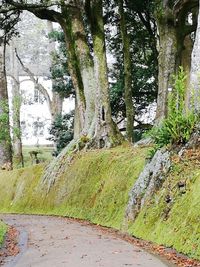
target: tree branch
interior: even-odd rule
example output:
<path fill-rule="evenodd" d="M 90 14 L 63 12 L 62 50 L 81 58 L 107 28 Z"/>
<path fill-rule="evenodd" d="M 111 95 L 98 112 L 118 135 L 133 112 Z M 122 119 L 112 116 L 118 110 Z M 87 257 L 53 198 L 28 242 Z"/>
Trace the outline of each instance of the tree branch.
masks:
<path fill-rule="evenodd" d="M 25 66 L 22 61 L 18 54 L 16 48 L 15 50 L 16 56 L 24 71 L 25 72 L 27 73 L 30 78 L 30 79 L 34 84 L 35 88 L 44 96 L 47 102 L 48 108 L 49 106 L 50 113 L 52 113 L 52 102 L 50 98 L 49 94 L 45 87 L 40 83 L 39 84 L 38 79 L 36 79 L 34 75 L 30 70 L 29 68 L 25 67 Z"/>

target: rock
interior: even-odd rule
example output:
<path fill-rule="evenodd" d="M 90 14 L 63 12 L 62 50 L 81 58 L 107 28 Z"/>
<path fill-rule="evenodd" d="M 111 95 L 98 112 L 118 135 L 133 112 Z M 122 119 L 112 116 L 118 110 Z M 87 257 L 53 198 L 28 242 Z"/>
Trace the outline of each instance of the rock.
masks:
<path fill-rule="evenodd" d="M 148 137 L 149 138 L 145 138 L 140 140 L 134 144 L 134 147 L 144 146 L 148 146 L 153 144 L 153 142 L 152 138 Z"/>
<path fill-rule="evenodd" d="M 126 212 L 126 219 L 129 220 L 134 220 L 138 214 L 140 210 L 146 201 L 146 200 L 150 198 L 154 192 L 158 190 L 162 185 L 165 179 L 165 177 L 170 168 L 171 164 L 170 157 L 170 153 L 164 149 L 160 149 L 162 150 L 158 150 L 150 162 L 146 164 L 145 168 L 144 169 L 137 180 L 129 194 L 129 200 Z"/>

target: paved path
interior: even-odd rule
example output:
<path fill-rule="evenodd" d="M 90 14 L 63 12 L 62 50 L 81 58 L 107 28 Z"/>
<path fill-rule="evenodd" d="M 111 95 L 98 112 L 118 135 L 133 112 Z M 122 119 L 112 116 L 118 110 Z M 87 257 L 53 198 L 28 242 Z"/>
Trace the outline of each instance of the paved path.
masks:
<path fill-rule="evenodd" d="M 10 215 L 0 215 L 1 219 L 20 230 L 20 254 L 13 259 L 12 257 L 6 259 L 6 263 L 2 266 L 7 267 L 102 267 L 164 267 L 169 266 L 162 262 L 157 258 L 138 248 L 110 234 L 89 225 L 83 223 L 61 218 L 42 216 Z"/>

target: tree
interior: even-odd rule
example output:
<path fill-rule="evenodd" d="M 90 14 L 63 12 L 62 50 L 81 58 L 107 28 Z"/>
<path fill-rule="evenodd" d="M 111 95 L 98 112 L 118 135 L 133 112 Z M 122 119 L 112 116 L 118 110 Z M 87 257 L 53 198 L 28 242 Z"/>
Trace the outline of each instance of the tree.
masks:
<path fill-rule="evenodd" d="M 128 101 L 134 107 L 134 120 L 135 124 L 134 128 L 141 132 L 149 128 L 150 125 L 143 121 L 144 115 L 150 106 L 156 102 L 157 92 L 158 64 L 157 60 L 158 54 L 156 46 L 156 40 L 157 34 L 155 20 L 153 16 L 153 5 L 152 1 L 124 1 L 124 17 L 126 21 L 126 29 L 129 40 L 125 42 L 127 52 L 128 64 L 130 64 L 129 71 L 127 71 L 128 67 L 124 62 L 124 52 L 121 34 L 121 28 L 122 16 L 119 11 L 119 1 L 107 0 L 105 8 L 106 11 L 105 16 L 107 24 L 107 30 L 106 32 L 108 48 L 116 60 L 116 61 L 109 70 L 109 75 L 112 81 L 110 90 L 112 114 L 120 124 L 120 130 L 126 131 L 126 127 L 122 127 L 125 123 L 122 121 L 127 120 L 126 109 L 126 102 Z M 129 91 L 130 97 L 126 97 L 127 101 L 125 101 L 125 91 L 124 93 L 125 78 L 129 78 L 129 89 L 131 88 L 132 92 Z M 131 101 L 131 93 L 132 95 L 132 104 Z"/>
<path fill-rule="evenodd" d="M 194 0 L 165 1 L 164 1 L 159 1 L 159 3 L 156 7 L 156 14 L 159 36 L 159 75 L 158 77 L 159 83 L 157 105 L 157 121 L 159 121 L 166 117 L 167 113 L 167 104 L 168 92 L 169 88 L 172 88 L 172 75 L 177 74 L 178 68 L 182 65 L 189 75 L 190 65 L 190 60 L 184 61 L 184 54 L 188 49 L 191 54 L 191 48 L 189 48 L 191 42 L 187 42 L 188 38 L 190 38 L 190 34 L 196 30 L 196 10 L 198 6 L 198 1 Z M 192 22 L 190 23 L 188 19 L 189 14 L 192 16 Z"/>
<path fill-rule="evenodd" d="M 5 38 L 4 31 L 0 29 L 0 129 L 1 127 L 0 136 L 0 167 L 5 164 L 10 163 L 8 164 L 12 164 L 11 139 L 10 136 L 9 115 L 9 108 L 8 99 L 7 86 L 5 68 Z"/>
<path fill-rule="evenodd" d="M 5 13 L 0 14 L 0 25 L 4 25 L 4 27 L 0 29 L 0 126 L 1 130 L 0 135 L 0 166 L 5 164 L 9 164 L 12 168 L 12 150 L 10 133 L 9 114 L 9 108 L 7 88 L 6 74 L 5 65 L 5 53 L 6 45 L 12 36 L 16 34 L 15 24 L 19 21 L 19 11 L 12 11 L 12 10 Z M 0 4 L 0 8 L 3 6 Z"/>
<path fill-rule="evenodd" d="M 130 43 L 130 39 L 129 35 L 127 31 L 127 27 L 126 18 L 124 10 L 124 1 L 122 0 L 118 0 L 120 19 L 120 23 L 122 42 L 123 46 L 124 68 L 123 72 L 124 74 L 124 89 L 125 95 L 126 115 L 126 134 L 127 138 L 131 143 L 133 140 L 134 118 L 133 98 L 132 93 L 132 88 L 131 67 L 131 62 Z"/>
<path fill-rule="evenodd" d="M 199 11 L 198 20 L 198 24 L 194 46 L 192 54 L 191 71 L 190 81 L 190 85 L 194 94 L 193 96 L 190 92 L 190 101 L 189 105 L 194 104 L 195 111 L 199 114 L 200 112 L 200 95 L 199 90 L 200 90 L 199 86 L 200 82 L 200 11 Z M 199 4 L 199 8 L 200 10 L 200 2 Z"/>
<path fill-rule="evenodd" d="M 21 131 L 20 114 L 20 113 L 22 98 L 20 91 L 19 70 L 19 66 L 17 62 L 17 59 L 15 55 L 15 48 L 13 40 L 12 40 L 9 49 L 10 47 L 10 60 L 11 66 L 10 71 L 10 75 L 12 83 L 12 120 L 13 124 L 12 131 L 13 138 L 12 136 L 13 150 L 13 158 L 14 162 L 18 167 L 21 163 L 22 168 L 24 165 L 22 149 Z"/>

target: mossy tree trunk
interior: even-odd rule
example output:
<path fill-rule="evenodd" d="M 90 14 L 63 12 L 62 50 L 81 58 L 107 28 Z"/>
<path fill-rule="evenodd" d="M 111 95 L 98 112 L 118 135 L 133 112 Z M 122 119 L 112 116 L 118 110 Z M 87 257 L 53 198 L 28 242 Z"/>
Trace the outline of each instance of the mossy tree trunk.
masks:
<path fill-rule="evenodd" d="M 167 114 L 167 105 L 168 91 L 172 88 L 173 82 L 172 78 L 176 71 L 177 65 L 177 36 L 175 24 L 173 15 L 171 10 L 168 9 L 165 14 L 158 18 L 157 22 L 159 34 L 159 53 L 158 64 L 159 68 L 158 81 L 158 87 L 157 108 L 156 119 L 158 122 L 165 118 Z M 165 5 L 163 8 L 167 8 Z"/>
<path fill-rule="evenodd" d="M 196 9 L 199 4 L 195 1 L 178 1 L 173 5 L 169 0 L 165 1 L 162 0 L 160 6 L 160 10 L 157 15 L 157 21 L 159 36 L 159 78 L 158 76 L 159 84 L 158 88 L 157 109 L 156 119 L 157 123 L 167 116 L 167 106 L 168 90 L 173 88 L 173 75 L 177 74 L 179 66 L 183 67 L 186 74 L 188 74 L 191 66 L 190 65 L 191 50 L 192 48 L 191 39 L 189 35 L 196 30 Z M 190 12 L 193 16 L 192 23 L 188 23 L 188 16 Z M 186 80 L 186 85 L 189 86 L 188 80 Z M 189 89 L 187 87 L 187 92 Z"/>
<path fill-rule="evenodd" d="M 118 0 L 120 19 L 120 21 L 121 35 L 123 47 L 124 68 L 124 94 L 125 98 L 126 114 L 126 136 L 129 142 L 133 142 L 134 119 L 134 109 L 133 102 L 132 87 L 131 66 L 131 62 L 130 43 L 130 39 L 127 30 L 127 26 L 125 14 L 124 9 L 124 1 L 122 0 Z"/>
<path fill-rule="evenodd" d="M 200 4 L 199 2 L 199 7 L 198 24 L 197 28 L 195 41 L 194 46 L 192 53 L 191 71 L 190 80 L 191 88 L 192 88 L 194 93 L 193 102 L 196 113 L 199 114 L 200 112 Z M 190 97 L 191 99 L 191 94 Z"/>
<path fill-rule="evenodd" d="M 88 43 L 86 31 L 83 19 L 84 14 L 83 13 L 83 7 L 80 2 L 76 7 L 72 8 L 73 7 L 69 8 L 69 15 L 71 19 L 71 28 L 73 40 L 74 40 L 76 57 L 77 57 L 77 62 L 80 72 L 83 85 L 83 90 L 85 101 L 85 107 L 84 122 L 81 134 L 85 136 L 92 137 L 94 130 L 93 132 L 92 126 L 94 117 L 95 109 L 96 84 L 94 73 L 94 64 L 90 49 Z"/>
<path fill-rule="evenodd" d="M 107 65 L 106 50 L 104 28 L 103 13 L 102 0 L 92 0 L 90 4 L 89 18 L 90 22 L 93 42 L 94 56 L 94 67 L 96 83 L 96 108 L 95 115 L 96 113 L 95 123 L 95 127 L 94 146 L 99 148 L 103 147 L 107 147 L 114 146 L 121 143 L 123 139 L 121 134 L 112 119 L 111 112 L 109 93 L 108 72 Z"/>
<path fill-rule="evenodd" d="M 12 120 L 13 124 L 12 131 L 13 154 L 13 157 L 14 163 L 18 166 L 22 165 L 20 166 L 24 167 L 23 153 L 22 150 L 22 136 L 20 120 L 20 114 L 22 98 L 20 91 L 19 71 L 19 68 L 15 54 L 15 50 L 14 41 L 11 41 L 10 48 L 11 69 L 12 89 Z"/>
<path fill-rule="evenodd" d="M 8 99 L 7 86 L 5 68 L 5 43 L 2 30 L 0 30 L 0 130 L 0 167 L 8 163 L 12 165 L 12 157 L 11 140 L 10 135 L 9 116 L 9 108 Z"/>
<path fill-rule="evenodd" d="M 75 90 L 76 104 L 76 110 L 75 123 L 74 121 L 76 133 L 75 131 L 74 136 L 77 140 L 80 135 L 82 130 L 84 127 L 85 116 L 86 102 L 85 104 L 84 88 L 83 81 L 81 75 L 79 63 L 79 59 L 77 58 L 76 51 L 74 36 L 72 30 L 72 19 L 70 15 L 69 11 L 67 7 L 63 7 L 62 12 L 64 15 L 64 17 L 57 21 L 60 23 L 64 33 L 68 59 L 67 62 L 69 73 L 71 77 L 73 85 Z"/>
<path fill-rule="evenodd" d="M 52 78 L 52 95 L 51 108 L 50 113 L 51 111 L 52 122 L 54 122 L 57 116 L 62 114 L 63 101 L 63 97 L 57 92 L 53 89 L 55 82 Z M 49 45 L 50 63 L 52 67 L 53 63 L 52 57 L 54 53 L 56 50 L 56 45 L 54 41 L 49 40 Z M 49 34 L 54 31 L 53 27 L 53 23 L 51 21 L 47 21 L 48 34 Z"/>

